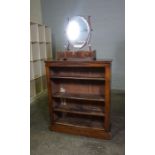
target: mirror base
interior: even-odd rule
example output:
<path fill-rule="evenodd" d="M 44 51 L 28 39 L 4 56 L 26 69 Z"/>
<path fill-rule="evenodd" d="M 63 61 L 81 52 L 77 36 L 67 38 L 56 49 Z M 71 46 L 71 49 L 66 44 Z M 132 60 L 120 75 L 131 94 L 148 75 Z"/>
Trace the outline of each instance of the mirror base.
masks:
<path fill-rule="evenodd" d="M 64 51 L 62 52 L 56 52 L 56 59 L 59 60 L 65 60 L 63 61 L 71 60 L 76 61 L 81 60 L 79 61 L 84 60 L 96 60 L 96 51 Z"/>

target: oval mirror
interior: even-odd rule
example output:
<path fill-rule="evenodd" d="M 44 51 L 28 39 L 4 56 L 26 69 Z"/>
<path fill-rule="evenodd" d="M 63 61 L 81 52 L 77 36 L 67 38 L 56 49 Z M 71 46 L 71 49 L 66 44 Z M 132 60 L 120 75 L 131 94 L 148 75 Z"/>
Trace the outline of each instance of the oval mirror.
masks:
<path fill-rule="evenodd" d="M 88 43 L 90 36 L 90 27 L 87 21 L 84 17 L 80 16 L 75 16 L 71 18 L 68 23 L 66 29 L 66 35 L 69 42 L 74 48 L 79 48 L 79 49 L 83 47 Z"/>

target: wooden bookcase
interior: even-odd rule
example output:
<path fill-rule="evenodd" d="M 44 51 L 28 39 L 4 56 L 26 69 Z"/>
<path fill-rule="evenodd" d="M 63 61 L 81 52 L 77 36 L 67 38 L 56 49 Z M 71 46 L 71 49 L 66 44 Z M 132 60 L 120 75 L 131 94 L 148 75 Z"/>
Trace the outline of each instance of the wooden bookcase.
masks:
<path fill-rule="evenodd" d="M 56 61 L 46 60 L 45 63 L 46 69 L 46 73 L 48 89 L 49 104 L 50 120 L 50 129 L 54 131 L 62 132 L 87 136 L 106 139 L 111 139 L 112 136 L 110 130 L 110 92 L 111 70 L 111 60 L 107 60 L 73 61 Z"/>

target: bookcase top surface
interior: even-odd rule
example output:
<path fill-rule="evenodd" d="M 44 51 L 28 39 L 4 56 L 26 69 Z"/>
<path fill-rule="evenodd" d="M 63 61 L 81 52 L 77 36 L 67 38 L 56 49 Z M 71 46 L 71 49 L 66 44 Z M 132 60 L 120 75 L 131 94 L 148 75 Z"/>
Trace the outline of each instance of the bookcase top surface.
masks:
<path fill-rule="evenodd" d="M 112 59 L 104 59 L 90 60 L 59 60 L 51 59 L 47 59 L 46 58 L 45 63 L 61 63 L 65 64 L 70 63 L 81 63 L 79 62 L 86 63 L 95 63 L 93 64 L 104 63 L 111 64 L 112 63 Z"/>

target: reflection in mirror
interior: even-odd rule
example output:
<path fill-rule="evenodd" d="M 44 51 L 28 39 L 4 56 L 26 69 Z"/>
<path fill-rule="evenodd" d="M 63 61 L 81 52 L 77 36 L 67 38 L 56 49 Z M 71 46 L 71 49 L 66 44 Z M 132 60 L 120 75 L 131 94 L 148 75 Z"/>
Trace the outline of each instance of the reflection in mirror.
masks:
<path fill-rule="evenodd" d="M 69 21 L 66 28 L 66 35 L 69 42 L 69 44 L 73 46 L 73 48 L 79 48 L 79 49 L 85 46 L 88 42 L 90 38 L 90 27 L 87 21 L 84 17 L 80 16 L 74 16 L 76 17 L 72 17 Z"/>

